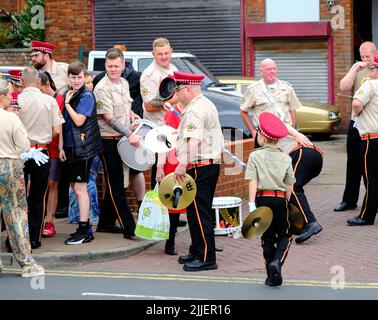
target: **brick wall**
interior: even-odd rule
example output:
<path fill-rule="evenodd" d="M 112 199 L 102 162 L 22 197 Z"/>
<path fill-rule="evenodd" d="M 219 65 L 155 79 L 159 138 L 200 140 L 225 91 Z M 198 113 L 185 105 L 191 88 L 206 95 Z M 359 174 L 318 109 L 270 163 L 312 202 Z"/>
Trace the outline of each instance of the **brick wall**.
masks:
<path fill-rule="evenodd" d="M 245 170 L 226 154 L 223 154 L 220 174 L 217 185 L 215 196 L 219 197 L 228 196 L 235 196 L 243 199 L 248 197 L 248 183 L 244 178 Z M 234 154 L 245 163 L 247 163 L 250 152 L 253 150 L 254 144 L 251 138 L 246 140 L 233 142 L 228 142 L 225 146 L 230 152 Z M 127 202 L 132 211 L 136 211 L 137 203 L 132 191 L 131 185 L 126 192 Z M 100 169 L 97 182 L 99 199 L 103 199 L 103 175 L 101 167 Z M 144 172 L 146 183 L 146 190 L 150 190 L 150 174 L 149 170 Z"/>
<path fill-rule="evenodd" d="M 350 100 L 339 96 L 340 92 L 339 87 L 339 83 L 341 79 L 349 69 L 353 61 L 353 56 L 354 52 L 353 45 L 353 0 L 339 0 L 336 5 L 340 5 L 344 8 L 345 18 L 345 28 L 342 30 L 332 30 L 331 35 L 334 41 L 334 81 L 335 103 L 342 115 L 340 131 L 345 133 L 349 123 L 351 110 Z M 246 23 L 265 22 L 265 0 L 245 0 Z M 331 10 L 324 0 L 319 0 L 320 6 L 320 21 L 330 21 L 335 16 L 329 11 Z M 249 72 L 251 66 L 250 55 L 249 44 L 249 40 L 247 37 L 245 45 L 246 70 Z"/>
<path fill-rule="evenodd" d="M 0 49 L 0 65 L 11 66 L 24 66 L 28 65 L 30 61 L 30 57 L 31 49 Z"/>
<path fill-rule="evenodd" d="M 12 12 L 14 12 L 18 10 L 18 1 L 12 0 L 1 0 L 0 4 L 0 8 L 4 8 L 9 11 Z"/>
<path fill-rule="evenodd" d="M 85 50 L 92 50 L 92 34 L 91 11 L 91 0 L 68 0 L 64 1 L 56 0 L 45 0 L 46 28 L 45 38 L 47 42 L 54 43 L 57 47 L 54 51 L 53 57 L 57 61 L 70 62 L 78 59 L 78 53 L 81 43 L 83 43 Z"/>

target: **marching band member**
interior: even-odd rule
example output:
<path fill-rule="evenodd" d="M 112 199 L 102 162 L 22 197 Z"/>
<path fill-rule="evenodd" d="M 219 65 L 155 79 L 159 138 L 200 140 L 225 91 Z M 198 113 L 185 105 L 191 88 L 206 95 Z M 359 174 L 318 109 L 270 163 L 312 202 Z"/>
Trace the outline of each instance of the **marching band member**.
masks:
<path fill-rule="evenodd" d="M 292 187 L 295 180 L 290 157 L 277 148 L 277 141 L 288 134 L 288 130 L 284 123 L 277 117 L 271 113 L 265 112 L 260 114 L 258 132 L 257 136 L 258 142 L 262 147 L 253 151 L 249 157 L 247 168 L 245 175 L 245 179 L 249 180 L 249 212 L 255 211 L 256 207 L 266 206 L 272 209 L 273 213 L 273 220 L 269 227 L 264 233 L 261 238 L 261 243 L 267 271 L 267 277 L 265 284 L 269 286 L 280 286 L 282 282 L 281 268 L 286 258 L 293 238 L 290 232 L 288 201 L 290 199 Z"/>
<path fill-rule="evenodd" d="M 183 269 L 187 271 L 196 271 L 217 269 L 214 230 L 214 224 L 212 212 L 212 204 L 220 169 L 220 159 L 223 151 L 224 141 L 217 110 L 214 104 L 202 95 L 200 84 L 204 76 L 179 72 L 174 72 L 174 77 L 176 81 L 176 87 L 175 91 L 182 109 L 182 118 L 178 129 L 177 156 L 179 162 L 175 170 L 175 177 L 179 180 L 187 173 L 195 180 L 197 187 L 195 199 L 187 208 L 187 217 L 191 238 L 191 244 L 188 255 L 179 257 L 179 263 L 184 264 Z"/>

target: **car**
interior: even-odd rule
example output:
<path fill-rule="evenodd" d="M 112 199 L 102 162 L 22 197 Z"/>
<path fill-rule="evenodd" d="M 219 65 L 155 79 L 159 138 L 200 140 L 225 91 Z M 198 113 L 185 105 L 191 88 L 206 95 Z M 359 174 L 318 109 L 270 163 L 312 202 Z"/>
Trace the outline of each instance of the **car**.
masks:
<path fill-rule="evenodd" d="M 299 99 L 302 105 L 297 111 L 297 125 L 300 132 L 307 135 L 311 135 L 313 139 L 320 140 L 329 139 L 332 134 L 338 129 L 341 119 L 341 115 L 339 111 L 335 106 L 328 104 L 315 101 Z M 228 87 L 232 86 L 239 96 L 242 97 L 249 86 L 257 82 L 256 78 L 250 77 L 228 76 L 219 76 L 218 79 L 221 83 L 226 84 Z"/>
<path fill-rule="evenodd" d="M 204 95 L 212 101 L 217 108 L 225 140 L 242 140 L 251 136 L 240 116 L 240 105 L 241 99 L 233 88 L 233 86 L 229 86 L 225 84 L 221 84 L 217 78 L 204 66 L 200 62 L 193 54 L 182 52 L 173 52 L 171 62 L 179 71 L 200 74 L 206 76 L 202 82 L 202 88 Z M 136 71 L 143 72 L 153 60 L 152 52 L 136 51 L 124 51 L 125 60 L 132 64 L 133 67 Z M 100 72 L 105 70 L 105 57 L 106 51 L 90 51 L 88 58 L 88 71 L 95 75 Z"/>

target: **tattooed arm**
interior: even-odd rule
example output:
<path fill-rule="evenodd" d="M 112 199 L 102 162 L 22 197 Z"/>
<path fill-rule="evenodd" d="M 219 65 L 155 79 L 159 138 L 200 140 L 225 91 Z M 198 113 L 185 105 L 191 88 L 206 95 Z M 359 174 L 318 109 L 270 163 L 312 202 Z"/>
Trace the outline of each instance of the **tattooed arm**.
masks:
<path fill-rule="evenodd" d="M 127 137 L 131 145 L 135 146 L 133 147 L 138 147 L 139 143 L 139 136 L 135 135 L 118 120 L 113 117 L 112 114 L 103 114 L 102 116 L 103 118 L 114 130 Z"/>

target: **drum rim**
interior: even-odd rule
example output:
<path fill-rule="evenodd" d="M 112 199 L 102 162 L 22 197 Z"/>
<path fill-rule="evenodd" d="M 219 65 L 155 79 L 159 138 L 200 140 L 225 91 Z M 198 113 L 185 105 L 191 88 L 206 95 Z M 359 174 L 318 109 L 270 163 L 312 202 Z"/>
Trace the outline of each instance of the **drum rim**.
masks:
<path fill-rule="evenodd" d="M 213 198 L 212 209 L 221 208 L 229 208 L 238 207 L 242 205 L 242 199 L 238 197 L 228 196 L 230 197 L 215 197 Z M 220 203 L 218 202 L 225 201 L 223 202 L 225 203 Z M 215 203 L 213 202 L 217 202 L 219 203 Z M 226 201 L 228 200 L 229 202 Z"/>

